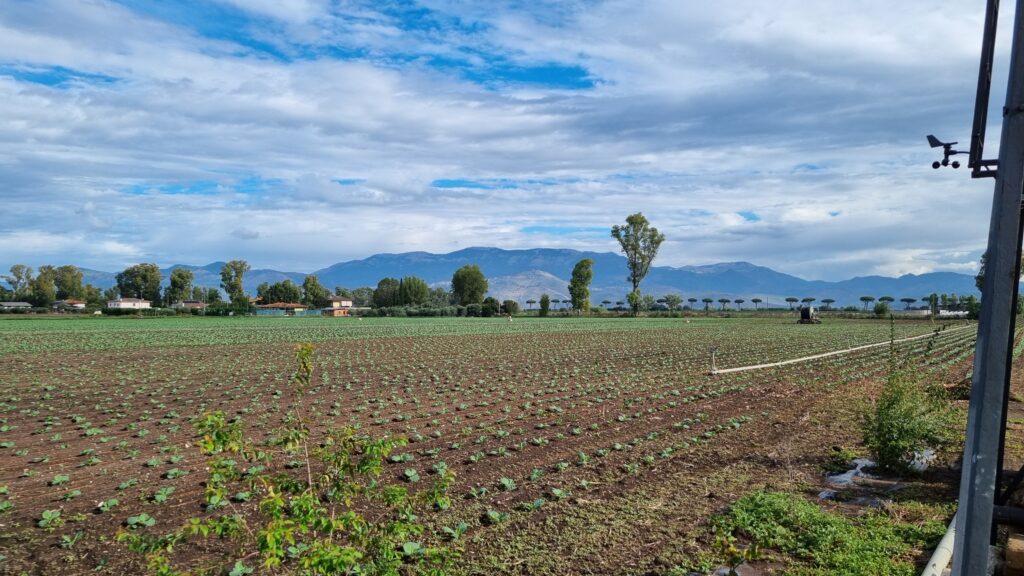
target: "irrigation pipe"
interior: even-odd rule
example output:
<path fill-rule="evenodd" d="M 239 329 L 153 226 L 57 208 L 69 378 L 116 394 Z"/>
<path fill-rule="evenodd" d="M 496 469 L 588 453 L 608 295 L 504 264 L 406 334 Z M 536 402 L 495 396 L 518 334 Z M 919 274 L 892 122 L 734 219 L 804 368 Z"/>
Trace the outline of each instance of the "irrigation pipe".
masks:
<path fill-rule="evenodd" d="M 945 534 L 934 551 L 925 568 L 920 576 L 940 576 L 949 564 L 952 557 L 955 537 L 955 531 L 956 515 L 954 515 Z"/>
<path fill-rule="evenodd" d="M 895 340 L 864 345 L 842 350 L 830 352 L 772 363 L 738 367 L 711 370 L 712 375 L 731 373 L 782 366 L 824 358 L 848 353 L 892 344 L 899 343 L 932 337 L 935 333 L 931 333 Z M 949 333 L 976 327 L 975 325 L 969 325 L 950 329 L 943 332 Z"/>

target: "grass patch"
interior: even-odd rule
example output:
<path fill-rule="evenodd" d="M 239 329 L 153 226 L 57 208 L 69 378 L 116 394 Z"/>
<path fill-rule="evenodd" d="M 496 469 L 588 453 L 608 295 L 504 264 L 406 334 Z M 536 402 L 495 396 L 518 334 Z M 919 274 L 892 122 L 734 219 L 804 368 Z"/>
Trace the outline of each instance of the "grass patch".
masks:
<path fill-rule="evenodd" d="M 837 446 L 833 446 L 827 461 L 822 466 L 826 473 L 834 474 L 845 472 L 853 467 L 852 461 L 858 458 L 859 454 L 853 450 Z"/>
<path fill-rule="evenodd" d="M 910 576 L 916 573 L 912 558 L 917 550 L 934 547 L 942 537 L 946 527 L 939 521 L 927 521 L 920 525 L 896 521 L 885 513 L 871 511 L 852 519 L 824 510 L 799 495 L 763 491 L 750 494 L 739 500 L 722 520 L 723 527 L 760 545 L 786 554 L 795 564 L 785 573 L 797 575 L 841 574 L 852 576 Z"/>

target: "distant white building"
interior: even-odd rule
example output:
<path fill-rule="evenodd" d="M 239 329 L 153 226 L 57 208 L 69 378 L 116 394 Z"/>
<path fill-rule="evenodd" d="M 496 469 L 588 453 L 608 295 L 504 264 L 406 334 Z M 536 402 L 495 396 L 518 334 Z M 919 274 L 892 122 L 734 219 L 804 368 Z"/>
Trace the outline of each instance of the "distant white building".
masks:
<path fill-rule="evenodd" d="M 0 302 L 0 310 L 6 310 L 4 311 L 15 310 L 28 310 L 32 308 L 31 304 L 27 302 L 22 302 Z"/>
<path fill-rule="evenodd" d="M 134 298 L 121 298 L 116 300 L 111 300 L 107 302 L 107 307 L 111 309 L 151 309 L 151 301 Z"/>

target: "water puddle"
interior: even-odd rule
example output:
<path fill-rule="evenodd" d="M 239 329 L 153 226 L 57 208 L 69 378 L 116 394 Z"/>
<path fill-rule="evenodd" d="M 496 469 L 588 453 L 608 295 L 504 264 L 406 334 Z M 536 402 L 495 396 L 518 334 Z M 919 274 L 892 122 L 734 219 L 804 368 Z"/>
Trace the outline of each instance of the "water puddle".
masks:
<path fill-rule="evenodd" d="M 932 449 L 928 448 L 920 452 L 915 452 L 912 459 L 908 465 L 911 469 L 918 472 L 925 472 L 936 459 L 936 452 Z"/>
<path fill-rule="evenodd" d="M 875 477 L 863 471 L 864 468 L 869 468 L 874 466 L 875 462 L 869 459 L 863 458 L 853 460 L 854 468 L 846 472 L 833 475 L 826 475 L 826 479 L 828 483 L 834 486 L 842 488 L 852 485 L 855 478 L 865 478 L 870 479 Z"/>

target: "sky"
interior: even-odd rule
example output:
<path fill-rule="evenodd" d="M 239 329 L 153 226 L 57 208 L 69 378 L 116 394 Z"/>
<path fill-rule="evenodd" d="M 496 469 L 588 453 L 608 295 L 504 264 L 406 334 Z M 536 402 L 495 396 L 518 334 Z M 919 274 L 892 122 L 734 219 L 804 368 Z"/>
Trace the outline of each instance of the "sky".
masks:
<path fill-rule="evenodd" d="M 447 252 L 473 246 L 619 251 L 609 229 L 639 210 L 667 237 L 654 264 L 676 266 L 745 260 L 811 280 L 948 271 L 973 273 L 986 244 L 993 180 L 971 180 L 965 168 L 934 170 L 925 134 L 968 144 L 980 48 L 984 1 L 866 0 L 844 2 L 647 0 L 492 1 L 180 0 L 0 0 L 0 270 L 15 264 L 69 264 L 114 272 L 137 262 L 197 264 L 244 258 L 254 267 L 306 272 L 383 252 Z M 1012 6 L 1003 6 L 991 109 L 1003 105 Z M 992 114 L 987 157 L 997 154 L 1000 116 Z"/>

